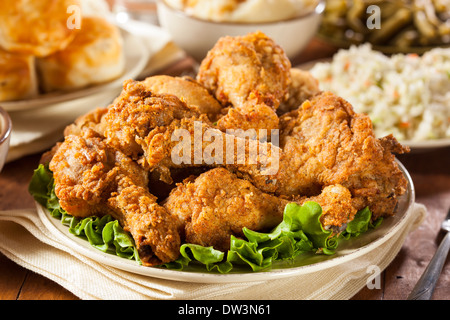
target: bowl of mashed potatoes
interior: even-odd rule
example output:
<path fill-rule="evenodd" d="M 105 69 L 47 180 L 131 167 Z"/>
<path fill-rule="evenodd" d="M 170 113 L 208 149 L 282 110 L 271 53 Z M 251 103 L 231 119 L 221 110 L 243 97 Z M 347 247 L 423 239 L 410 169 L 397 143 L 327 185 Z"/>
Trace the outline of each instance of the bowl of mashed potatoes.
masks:
<path fill-rule="evenodd" d="M 260 31 L 268 35 L 283 48 L 289 58 L 297 56 L 305 47 L 316 33 L 319 28 L 324 7 L 323 1 L 317 0 L 222 0 L 215 1 L 204 0 L 159 0 L 157 4 L 159 24 L 167 30 L 176 44 L 196 60 L 201 61 L 209 50 L 221 36 L 235 36 L 244 35 L 251 32 Z"/>

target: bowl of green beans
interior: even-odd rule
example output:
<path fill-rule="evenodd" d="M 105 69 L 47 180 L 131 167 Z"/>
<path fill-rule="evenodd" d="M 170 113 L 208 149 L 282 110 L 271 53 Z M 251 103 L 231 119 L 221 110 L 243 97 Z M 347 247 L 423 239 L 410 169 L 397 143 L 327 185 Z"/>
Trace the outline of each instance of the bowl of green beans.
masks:
<path fill-rule="evenodd" d="M 450 46 L 450 2 L 446 0 L 412 1 L 406 1 L 390 0 L 386 1 L 374 0 L 357 0 L 353 1 L 341 0 L 327 0 L 319 33 L 320 37 L 339 47 L 347 47 L 367 42 L 371 43 L 373 48 L 386 53 L 423 53 L 437 46 L 441 47 Z"/>

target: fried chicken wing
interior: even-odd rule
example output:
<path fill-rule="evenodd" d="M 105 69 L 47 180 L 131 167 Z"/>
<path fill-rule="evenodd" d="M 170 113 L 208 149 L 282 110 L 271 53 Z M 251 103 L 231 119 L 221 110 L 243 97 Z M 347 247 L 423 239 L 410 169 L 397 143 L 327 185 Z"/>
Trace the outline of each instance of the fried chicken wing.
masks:
<path fill-rule="evenodd" d="M 149 132 L 155 128 L 169 125 L 175 119 L 191 118 L 200 119 L 200 113 L 196 107 L 189 106 L 184 103 L 174 95 L 156 95 L 146 89 L 142 83 L 129 80 L 124 83 L 123 91 L 109 108 L 105 117 L 106 126 L 105 135 L 108 144 L 120 150 L 134 159 L 138 159 L 142 155 L 141 140 L 149 134 Z M 205 115 L 202 121 L 208 121 Z"/>
<path fill-rule="evenodd" d="M 290 69 L 291 65 L 283 50 L 268 37 L 259 31 L 240 37 L 234 37 L 228 36 L 220 38 L 201 63 L 197 77 L 198 81 L 209 90 L 225 107 L 230 106 L 229 113 L 218 121 L 218 125 L 221 130 L 231 128 L 235 129 L 239 128 L 244 129 L 252 128 L 269 130 L 278 128 L 278 118 L 275 112 L 279 105 L 286 97 L 290 80 Z"/>
<path fill-rule="evenodd" d="M 381 140 L 375 137 L 370 119 L 366 115 L 355 113 L 351 105 L 343 99 L 329 92 L 324 92 L 305 102 L 299 109 L 283 115 L 280 119 L 281 124 L 280 145 L 282 152 L 277 180 L 277 194 L 290 195 L 296 194 L 310 196 L 318 194 L 324 186 L 336 184 L 340 184 L 349 189 L 354 197 L 355 208 L 361 209 L 368 205 L 373 213 L 375 218 L 386 215 L 392 215 L 396 206 L 398 197 L 405 192 L 407 182 L 399 168 L 391 151 L 402 153 L 408 150 L 395 142 L 393 137 L 388 137 Z M 386 148 L 385 145 L 395 145 L 395 148 Z"/>
<path fill-rule="evenodd" d="M 76 135 L 68 135 L 56 151 L 50 162 L 49 167 L 53 173 L 55 184 L 55 192 L 60 202 L 61 207 L 73 216 L 81 218 L 109 214 L 118 219 L 125 230 L 130 232 L 134 240 L 141 259 L 144 265 L 156 265 L 176 259 L 179 254 L 180 240 L 175 219 L 163 208 L 157 204 L 156 198 L 148 192 L 148 173 L 123 153 L 108 146 L 100 135 L 90 128 L 85 128 Z"/>

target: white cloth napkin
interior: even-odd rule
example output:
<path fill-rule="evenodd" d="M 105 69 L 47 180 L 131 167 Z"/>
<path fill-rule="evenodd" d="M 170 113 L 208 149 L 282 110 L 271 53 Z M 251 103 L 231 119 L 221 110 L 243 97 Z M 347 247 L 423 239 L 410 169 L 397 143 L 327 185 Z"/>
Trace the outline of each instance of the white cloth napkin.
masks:
<path fill-rule="evenodd" d="M 426 208 L 421 204 L 416 203 L 406 218 L 400 221 L 397 232 L 385 242 L 355 259 L 321 271 L 280 279 L 263 281 L 216 284 L 193 283 L 160 279 L 131 273 L 103 265 L 63 245 L 45 226 L 40 219 L 35 209 L 0 212 L 0 251 L 11 260 L 24 267 L 51 279 L 82 299 L 136 299 L 183 299 L 192 300 L 196 299 L 251 300 L 278 300 L 311 299 L 317 300 L 330 299 L 350 299 L 366 285 L 371 274 L 367 272 L 369 266 L 375 265 L 383 271 L 397 255 L 409 233 L 417 228 L 426 217 Z"/>
<path fill-rule="evenodd" d="M 7 162 L 12 161 L 26 155 L 46 150 L 53 146 L 55 142 L 62 138 L 64 128 L 79 116 L 97 107 L 105 106 L 111 102 L 120 92 L 121 88 L 116 88 L 102 93 L 76 100 L 68 103 L 51 105 L 43 108 L 19 111 L 10 111 L 9 114 L 12 120 L 13 127 L 8 155 Z M 149 59 L 146 65 L 137 78 L 140 79 L 151 75 L 182 58 L 185 54 L 182 50 L 175 46 L 167 32 L 156 26 L 142 22 L 132 20 L 121 26 L 129 32 L 141 38 L 144 45 L 148 51 Z"/>

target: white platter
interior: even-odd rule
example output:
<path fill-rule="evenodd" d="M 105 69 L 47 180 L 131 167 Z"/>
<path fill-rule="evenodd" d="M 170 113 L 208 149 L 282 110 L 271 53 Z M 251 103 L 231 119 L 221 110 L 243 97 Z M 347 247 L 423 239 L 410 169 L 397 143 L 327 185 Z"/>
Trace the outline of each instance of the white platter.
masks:
<path fill-rule="evenodd" d="M 409 174 L 402 164 L 398 162 L 408 182 L 407 192 L 399 200 L 399 204 L 395 216 L 386 218 L 380 226 L 365 233 L 358 237 L 342 241 L 339 245 L 336 254 L 331 256 L 311 254 L 300 256 L 296 259 L 288 262 L 282 261 L 276 261 L 270 270 L 258 272 L 254 272 L 249 268 L 233 269 L 229 274 L 223 274 L 208 272 L 203 267 L 194 265 L 189 267 L 182 271 L 178 271 L 155 267 L 147 267 L 139 265 L 136 261 L 122 258 L 98 250 L 91 246 L 89 242 L 70 233 L 67 227 L 61 224 L 60 220 L 52 217 L 48 211 L 36 203 L 40 219 L 49 230 L 63 243 L 79 253 L 108 266 L 133 273 L 156 278 L 188 282 L 207 283 L 225 283 L 258 281 L 283 278 L 308 274 L 312 276 L 319 272 L 351 262 L 383 245 L 405 226 L 408 216 L 412 214 L 415 200 L 415 193 L 413 183 Z"/>

